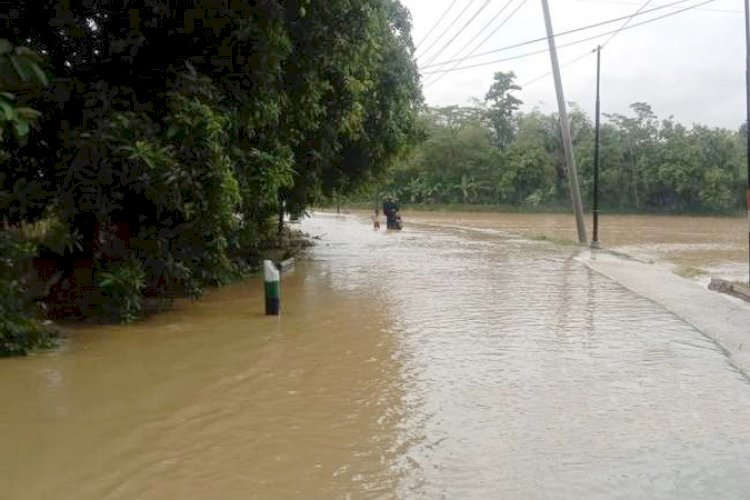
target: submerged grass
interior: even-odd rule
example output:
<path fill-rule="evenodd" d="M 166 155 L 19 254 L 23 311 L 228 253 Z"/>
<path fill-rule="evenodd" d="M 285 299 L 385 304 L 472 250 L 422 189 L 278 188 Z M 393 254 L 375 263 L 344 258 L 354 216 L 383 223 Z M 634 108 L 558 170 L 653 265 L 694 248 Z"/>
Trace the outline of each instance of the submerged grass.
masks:
<path fill-rule="evenodd" d="M 583 246 L 577 242 L 578 241 L 562 238 L 557 238 L 551 237 L 544 235 L 530 235 L 525 238 L 535 241 L 540 241 L 550 243 L 555 245 L 564 246 Z"/>
<path fill-rule="evenodd" d="M 430 203 L 430 204 L 404 202 L 400 201 L 401 210 L 412 210 L 418 212 L 453 212 L 486 213 L 553 214 L 572 214 L 571 208 L 567 205 L 544 205 L 536 206 L 524 204 L 519 205 L 495 204 Z M 744 211 L 711 212 L 695 211 L 686 211 L 652 210 L 645 211 L 625 208 L 609 207 L 600 209 L 600 215 L 635 215 L 707 217 L 721 217 L 734 218 L 746 216 Z M 376 207 L 380 208 L 380 204 L 372 201 L 348 201 L 341 205 L 341 210 L 351 209 L 356 210 L 371 210 Z M 318 207 L 336 211 L 336 204 L 329 204 Z M 587 215 L 591 214 L 590 209 L 583 210 Z"/>
<path fill-rule="evenodd" d="M 479 213 L 566 213 L 570 212 L 570 208 L 563 206 L 544 206 L 537 207 L 525 205 L 497 205 L 475 204 L 447 203 L 425 204 L 405 203 L 401 202 L 400 207 L 402 211 L 407 210 L 419 212 L 456 212 Z M 371 210 L 376 206 L 373 202 L 350 202 L 340 208 Z M 335 209 L 335 205 L 326 208 Z"/>
<path fill-rule="evenodd" d="M 677 275 L 684 278 L 691 279 L 697 278 L 697 277 L 709 274 L 703 269 L 690 266 L 678 266 L 673 272 Z"/>

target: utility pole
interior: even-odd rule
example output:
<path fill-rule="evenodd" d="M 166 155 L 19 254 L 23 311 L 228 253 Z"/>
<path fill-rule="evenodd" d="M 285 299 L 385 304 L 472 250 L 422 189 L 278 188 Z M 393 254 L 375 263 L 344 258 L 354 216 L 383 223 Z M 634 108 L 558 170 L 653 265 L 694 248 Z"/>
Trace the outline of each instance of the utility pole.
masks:
<path fill-rule="evenodd" d="M 576 165 L 570 132 L 569 121 L 562 86 L 559 65 L 549 9 L 547 0 L 542 0 L 551 61 L 558 102 L 560 123 L 564 150 L 567 163 L 571 201 L 575 212 L 578 236 L 579 242 L 583 244 L 587 243 L 587 238 Z"/>
<path fill-rule="evenodd" d="M 592 248 L 599 248 L 598 231 L 599 214 L 598 195 L 599 173 L 600 134 L 600 56 L 601 46 L 597 46 L 596 94 L 595 117 L 595 140 L 594 163 L 593 210 L 593 236 L 591 244 Z"/>
<path fill-rule="evenodd" d="M 750 286 L 750 0 L 744 0 L 745 20 L 746 50 L 746 103 L 747 107 L 746 124 L 747 167 L 747 198 L 748 220 L 748 263 L 749 267 L 748 282 Z"/>

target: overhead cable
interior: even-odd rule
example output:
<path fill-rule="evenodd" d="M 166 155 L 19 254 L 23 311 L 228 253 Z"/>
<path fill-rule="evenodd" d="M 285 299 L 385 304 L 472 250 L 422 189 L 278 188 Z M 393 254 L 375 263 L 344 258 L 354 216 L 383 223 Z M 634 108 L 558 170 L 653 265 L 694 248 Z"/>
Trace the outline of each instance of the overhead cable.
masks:
<path fill-rule="evenodd" d="M 611 42 L 613 38 L 623 30 L 635 16 L 635 14 L 640 12 L 651 3 L 652 0 L 646 0 L 633 15 L 628 18 L 617 31 L 610 36 L 606 41 L 601 44 L 599 48 L 604 48 L 607 44 Z M 561 68 L 565 68 L 585 58 L 596 51 L 598 49 L 594 49 L 588 51 L 572 60 L 562 65 Z M 520 87 L 527 87 L 532 84 L 545 78 L 551 74 L 551 72 L 546 72 L 546 73 L 527 82 Z"/>
<path fill-rule="evenodd" d="M 546 36 L 518 43 L 493 50 L 454 60 L 443 61 L 435 64 L 421 66 L 422 69 L 438 66 L 445 63 L 468 60 L 476 58 L 540 42 L 547 41 L 548 37 Z M 632 14 L 592 24 L 565 31 L 554 35 L 556 38 L 602 26 L 620 21 L 625 20 L 632 16 Z M 669 7 L 679 5 L 693 0 L 678 0 L 671 3 L 655 7 L 638 13 L 637 15 L 643 15 Z M 658 19 L 682 12 L 687 9 L 683 8 L 654 19 Z M 605 33 L 608 34 L 613 33 L 619 30 L 615 30 Z M 687 8 L 695 8 L 695 5 Z M 704 5 L 704 3 L 698 5 Z"/>
<path fill-rule="evenodd" d="M 528 0 L 523 0 L 500 24 L 471 50 L 467 56 L 471 56 L 473 54 L 492 36 L 498 31 L 526 4 Z M 435 78 L 431 81 L 425 83 L 425 86 L 431 86 L 447 74 L 448 73 L 442 73 Z M 457 67 L 461 60 L 459 60 L 453 64 L 450 69 L 453 69 Z"/>
<path fill-rule="evenodd" d="M 455 58 L 462 54 L 466 48 L 470 46 L 499 16 L 516 0 L 508 0 L 498 12 L 478 31 L 457 51 L 451 57 Z M 439 68 L 446 65 L 451 63 L 443 63 Z M 474 52 L 470 52 L 466 55 L 470 55 Z M 500 26 L 506 22 L 504 21 L 502 22 Z M 455 63 L 454 66 L 458 64 L 459 63 Z M 496 29 L 493 33 L 498 30 Z"/>
<path fill-rule="evenodd" d="M 631 6 L 638 5 L 638 2 L 633 2 L 614 0 L 579 0 L 577 1 L 598 4 L 628 5 Z M 696 9 L 701 11 L 708 12 L 727 13 L 742 14 L 744 11 L 737 9 L 729 9 L 709 8 L 704 9 Z"/>
<path fill-rule="evenodd" d="M 634 24 L 622 29 L 618 29 L 602 33 L 571 42 L 559 45 L 558 48 L 562 48 L 575 45 L 599 38 L 621 31 L 632 29 L 666 18 L 673 16 L 716 1 L 717 0 L 704 0 L 706 1 L 691 6 Z M 522 54 L 515 56 L 486 62 L 444 70 L 439 70 L 424 72 L 421 74 L 425 75 L 457 71 L 474 68 L 507 61 L 519 59 L 539 54 L 546 53 L 549 49 L 543 49 Z M 523 43 L 524 46 L 529 43 Z M 546 38 L 541 39 L 546 41 Z"/>
<path fill-rule="evenodd" d="M 427 62 L 427 65 L 433 61 L 445 51 L 456 39 L 476 18 L 487 6 L 492 0 L 486 0 L 480 7 L 469 19 L 453 36 L 450 40 L 443 45 Z"/>
<path fill-rule="evenodd" d="M 454 24 L 458 21 L 474 2 L 474 0 L 469 0 L 462 10 L 460 12 L 442 32 L 429 44 L 427 48 L 422 51 L 422 57 L 429 53 L 432 48 L 450 31 Z"/>
<path fill-rule="evenodd" d="M 459 0 L 453 0 L 445 11 L 441 15 L 437 21 L 429 30 L 425 36 L 418 42 L 415 48 L 415 51 L 419 49 L 419 47 L 423 44 L 425 40 L 427 40 L 432 33 L 442 21 L 448 13 L 453 7 L 457 2 Z"/>
<path fill-rule="evenodd" d="M 652 0 L 646 0 L 639 8 L 636 12 L 631 15 L 621 26 L 619 30 L 612 34 L 606 41 L 601 44 L 602 47 L 604 47 L 624 29 L 625 29 L 632 19 L 637 15 L 650 4 Z"/>
<path fill-rule="evenodd" d="M 559 67 L 562 69 L 582 60 L 587 57 L 591 54 L 596 52 L 596 48 L 592 50 L 588 50 L 584 53 L 574 59 L 567 62 Z M 526 82 L 521 85 L 521 88 L 525 88 L 551 75 L 551 71 L 546 73 Z"/>

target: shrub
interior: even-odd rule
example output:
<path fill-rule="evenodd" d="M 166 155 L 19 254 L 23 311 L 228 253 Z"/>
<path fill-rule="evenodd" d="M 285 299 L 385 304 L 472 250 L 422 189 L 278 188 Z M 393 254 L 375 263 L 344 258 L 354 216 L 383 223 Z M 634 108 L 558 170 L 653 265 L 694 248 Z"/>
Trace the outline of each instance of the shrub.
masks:
<path fill-rule="evenodd" d="M 143 311 L 143 292 L 146 281 L 146 276 L 140 261 L 132 260 L 109 264 L 108 267 L 97 272 L 96 282 L 103 297 L 102 310 L 103 315 L 108 319 L 125 323 L 139 318 Z"/>
<path fill-rule="evenodd" d="M 54 332 L 50 326 L 39 319 L 39 311 L 33 299 L 31 290 L 32 260 L 36 252 L 36 245 L 24 239 L 18 230 L 13 228 L 2 228 L 0 232 L 0 289 L 2 293 L 0 297 L 0 356 L 17 355 L 25 355 L 32 349 L 51 345 Z"/>

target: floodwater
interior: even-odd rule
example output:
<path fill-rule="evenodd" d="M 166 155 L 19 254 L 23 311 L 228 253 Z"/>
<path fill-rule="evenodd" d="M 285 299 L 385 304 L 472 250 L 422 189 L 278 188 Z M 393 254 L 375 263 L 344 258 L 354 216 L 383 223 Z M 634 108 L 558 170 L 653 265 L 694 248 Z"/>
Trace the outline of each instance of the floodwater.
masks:
<path fill-rule="evenodd" d="M 676 273 L 688 277 L 704 277 L 706 282 L 710 275 L 720 276 L 726 279 L 748 281 L 748 220 L 743 217 L 698 217 L 694 216 L 618 215 L 601 214 L 600 218 L 599 239 L 601 246 L 643 260 L 669 264 Z M 536 239 L 545 238 L 560 242 L 577 242 L 575 219 L 571 214 L 524 214 L 502 213 L 420 212 L 407 212 L 409 220 L 455 227 L 483 229 L 514 233 Z M 588 238 L 592 238 L 591 215 L 586 215 Z"/>
<path fill-rule="evenodd" d="M 262 283 L 257 279 L 211 292 L 200 301 L 130 326 L 79 329 L 60 351 L 0 362 L 0 497 L 26 499 L 466 498 L 675 498 L 745 499 L 750 488 L 750 383 L 716 344 L 673 314 L 596 273 L 574 258 L 578 250 L 522 239 L 500 232 L 411 223 L 403 232 L 373 231 L 362 216 L 318 215 L 303 222 L 303 229 L 322 238 L 295 270 L 282 278 L 282 318 L 263 317 Z"/>

